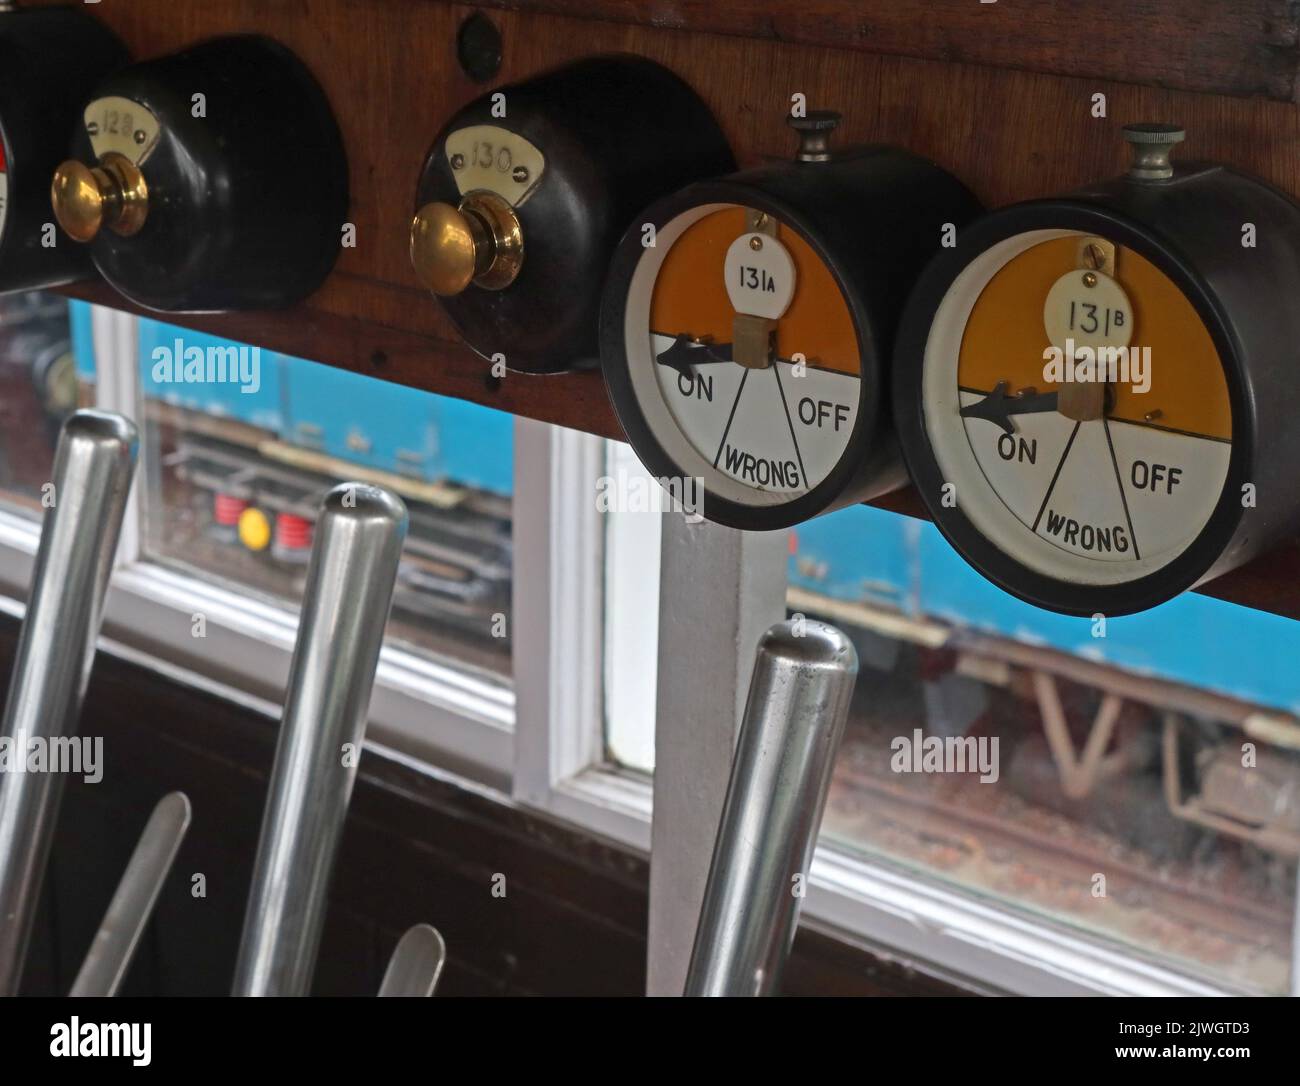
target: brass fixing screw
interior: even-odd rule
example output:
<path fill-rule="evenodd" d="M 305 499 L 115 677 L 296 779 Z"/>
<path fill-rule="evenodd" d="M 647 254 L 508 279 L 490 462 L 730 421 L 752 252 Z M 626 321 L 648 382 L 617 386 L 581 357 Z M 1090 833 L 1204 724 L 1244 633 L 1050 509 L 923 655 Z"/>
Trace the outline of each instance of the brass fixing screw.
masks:
<path fill-rule="evenodd" d="M 1094 243 L 1090 243 L 1085 246 L 1082 256 L 1085 266 L 1090 269 L 1098 270 L 1105 266 L 1106 259 L 1105 252 L 1100 246 Z"/>

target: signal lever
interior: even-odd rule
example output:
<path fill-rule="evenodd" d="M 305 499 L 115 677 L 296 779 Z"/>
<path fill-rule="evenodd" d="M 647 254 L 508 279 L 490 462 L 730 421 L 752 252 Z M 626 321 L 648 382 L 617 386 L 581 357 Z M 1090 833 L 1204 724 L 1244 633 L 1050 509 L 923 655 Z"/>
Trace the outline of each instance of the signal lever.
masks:
<path fill-rule="evenodd" d="M 165 796 L 156 806 L 135 848 L 70 992 L 71 997 L 106 997 L 116 995 L 130 965 L 141 936 L 151 916 L 155 903 L 190 824 L 191 806 L 186 794 L 174 792 Z"/>
<path fill-rule="evenodd" d="M 73 414 L 63 425 L 53 469 L 53 502 L 45 513 L 26 613 L 19 639 L 0 733 L 23 760 L 34 745 L 77 736 L 80 712 L 92 665 L 104 601 L 137 454 L 137 428 L 122 416 L 86 409 Z M 19 984 L 62 794 L 63 774 L 47 772 L 0 773 L 0 995 L 15 995 Z"/>
<path fill-rule="evenodd" d="M 439 932 L 430 925 L 420 924 L 409 929 L 400 940 L 391 957 L 378 993 L 379 997 L 428 997 L 434 994 L 446 957 L 445 943 Z"/>
<path fill-rule="evenodd" d="M 774 625 L 761 637 L 684 989 L 687 996 L 755 996 L 775 993 L 795 934 L 799 909 L 828 790 L 834 758 L 844 729 L 858 667 L 857 653 L 848 637 L 832 626 L 799 618 Z"/>
<path fill-rule="evenodd" d="M 383 489 L 355 482 L 336 486 L 325 496 L 308 569 L 304 601 L 232 990 L 237 995 L 306 995 L 311 983 L 322 929 L 329 880 L 348 806 L 365 729 L 369 702 L 408 521 L 404 503 Z"/>

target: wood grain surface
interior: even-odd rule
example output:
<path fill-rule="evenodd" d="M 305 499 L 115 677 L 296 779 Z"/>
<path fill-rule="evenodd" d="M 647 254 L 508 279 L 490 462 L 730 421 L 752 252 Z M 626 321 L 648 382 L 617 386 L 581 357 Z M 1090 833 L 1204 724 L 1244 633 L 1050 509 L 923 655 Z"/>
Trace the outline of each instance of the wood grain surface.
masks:
<path fill-rule="evenodd" d="M 594 18 L 643 25 L 859 50 L 866 52 L 1096 78 L 1234 95 L 1271 97 L 1288 102 L 1296 99 L 1298 27 L 1296 5 L 1282 0 L 1005 0 L 801 0 L 590 0 L 487 0 L 483 6 Z"/>

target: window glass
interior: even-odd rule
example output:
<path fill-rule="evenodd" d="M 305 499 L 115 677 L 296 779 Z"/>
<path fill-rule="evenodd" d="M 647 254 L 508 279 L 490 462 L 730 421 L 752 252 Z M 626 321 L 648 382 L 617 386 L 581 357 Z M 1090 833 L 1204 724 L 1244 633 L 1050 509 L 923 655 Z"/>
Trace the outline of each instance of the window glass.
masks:
<path fill-rule="evenodd" d="M 1276 994 L 1288 990 L 1300 822 L 1300 685 L 1295 680 L 1300 624 L 1189 593 L 1144 614 L 1102 622 L 1054 615 L 1020 603 L 988 584 L 958 558 L 930 524 L 868 507 L 855 507 L 800 525 L 792 547 L 790 609 L 832 622 L 854 637 L 862 669 L 823 824 L 823 839 L 905 865 L 1071 927 L 1107 937 L 1216 982 Z"/>
<path fill-rule="evenodd" d="M 605 743 L 607 760 L 624 769 L 649 774 L 654 767 L 654 724 L 656 699 L 661 515 L 648 500 L 638 505 L 631 495 L 657 499 L 661 490 L 625 442 L 607 441 L 605 459 L 609 493 L 624 495 L 626 499 L 605 513 L 605 565 L 604 576 L 605 620 L 604 639 Z"/>
<path fill-rule="evenodd" d="M 411 514 L 395 597 L 389 635 L 420 651 L 503 674 L 508 672 L 512 562 L 513 429 L 511 416 L 493 410 L 142 318 L 138 323 L 141 417 L 144 422 L 142 544 L 146 557 L 236 585 L 274 600 L 300 600 L 319 499 L 327 488 L 343 479 L 377 483 L 401 495 Z"/>
<path fill-rule="evenodd" d="M 859 505 L 806 523 L 792 531 L 788 613 L 831 622 L 851 636 L 860 656 L 860 675 L 822 826 L 822 842 L 935 879 L 1225 986 L 1274 994 L 1288 991 L 1300 830 L 1300 688 L 1293 663 L 1300 655 L 1300 623 L 1191 593 L 1143 614 L 1101 622 L 1058 616 L 1021 603 L 984 581 L 950 549 L 932 524 Z M 655 647 L 643 617 L 657 610 L 659 516 L 612 512 L 607 518 L 607 754 L 623 768 L 653 772 Z M 639 471 L 628 455 L 614 455 L 610 470 Z"/>
<path fill-rule="evenodd" d="M 81 403 L 93 402 L 93 352 L 90 346 L 88 307 L 72 307 L 61 297 L 39 291 L 0 296 L 0 501 L 6 508 L 39 518 L 43 486 L 50 481 L 59 429 L 66 417 Z"/>

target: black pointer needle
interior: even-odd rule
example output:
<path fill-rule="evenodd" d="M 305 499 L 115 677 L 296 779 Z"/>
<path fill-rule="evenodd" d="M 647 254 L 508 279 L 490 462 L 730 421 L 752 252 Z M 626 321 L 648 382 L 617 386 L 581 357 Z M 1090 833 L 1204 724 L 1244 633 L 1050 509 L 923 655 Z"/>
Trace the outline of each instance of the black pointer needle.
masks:
<path fill-rule="evenodd" d="M 1039 413 L 1056 411 L 1058 396 L 1056 392 L 1009 397 L 1006 393 L 1008 382 L 1000 381 L 990 393 L 981 399 L 959 410 L 959 415 L 964 418 L 981 418 L 996 424 L 1009 434 L 1015 433 L 1015 427 L 1010 418 L 1013 414 Z"/>
<path fill-rule="evenodd" d="M 720 344 L 695 340 L 686 334 L 678 334 L 672 345 L 656 357 L 656 362 L 669 367 L 684 375 L 690 376 L 691 367 L 733 361 L 731 343 Z M 772 363 L 795 364 L 793 360 L 774 356 Z"/>
<path fill-rule="evenodd" d="M 732 361 L 730 344 L 715 344 L 693 340 L 689 335 L 679 334 L 675 338 L 671 346 L 657 356 L 656 361 L 677 371 L 678 373 L 689 377 L 694 366 Z"/>

